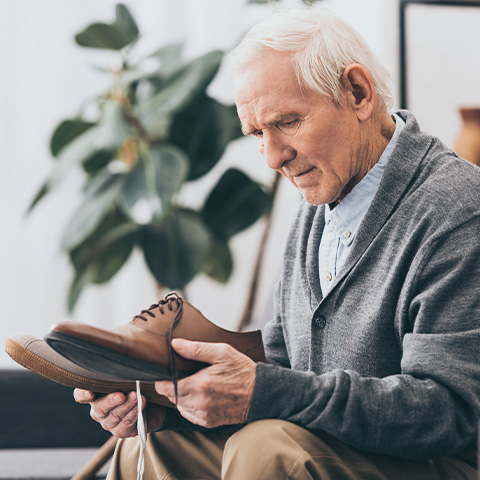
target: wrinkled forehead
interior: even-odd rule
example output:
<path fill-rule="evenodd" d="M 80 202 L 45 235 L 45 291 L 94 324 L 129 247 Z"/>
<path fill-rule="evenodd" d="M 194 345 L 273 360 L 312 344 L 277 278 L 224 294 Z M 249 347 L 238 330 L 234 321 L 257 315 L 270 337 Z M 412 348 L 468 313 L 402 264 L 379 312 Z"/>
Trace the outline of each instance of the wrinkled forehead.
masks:
<path fill-rule="evenodd" d="M 284 95 L 301 94 L 301 89 L 291 54 L 283 52 L 278 52 L 270 49 L 266 49 L 263 54 L 237 71 L 233 80 L 235 100 L 238 106 L 242 104 L 248 103 L 254 98 L 266 95 Z"/>

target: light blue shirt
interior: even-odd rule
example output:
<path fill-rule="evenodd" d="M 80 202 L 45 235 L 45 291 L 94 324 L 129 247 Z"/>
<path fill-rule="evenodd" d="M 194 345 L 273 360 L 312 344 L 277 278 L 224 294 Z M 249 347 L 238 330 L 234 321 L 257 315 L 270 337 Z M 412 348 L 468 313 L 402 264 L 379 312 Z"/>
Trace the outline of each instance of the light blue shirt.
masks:
<path fill-rule="evenodd" d="M 404 121 L 397 115 L 393 114 L 396 123 L 395 132 L 379 160 L 374 166 L 352 190 L 333 210 L 326 204 L 325 211 L 325 225 L 319 249 L 319 276 L 322 293 L 324 297 L 328 294 L 338 273 L 345 262 L 354 240 L 360 224 L 366 213 L 379 187 L 384 169 L 398 141 L 399 136 L 405 125 Z"/>

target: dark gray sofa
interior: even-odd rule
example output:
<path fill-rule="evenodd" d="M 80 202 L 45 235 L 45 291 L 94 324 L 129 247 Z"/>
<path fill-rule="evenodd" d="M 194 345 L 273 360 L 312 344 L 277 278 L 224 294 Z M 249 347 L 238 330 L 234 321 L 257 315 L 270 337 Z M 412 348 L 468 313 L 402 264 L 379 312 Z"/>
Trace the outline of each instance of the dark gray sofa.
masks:
<path fill-rule="evenodd" d="M 76 404 L 72 397 L 73 389 L 63 386 L 25 369 L 0 369 L 0 479 L 58 480 L 71 478 L 111 435 L 90 418 L 89 406 Z M 106 466 L 93 478 L 105 478 Z"/>

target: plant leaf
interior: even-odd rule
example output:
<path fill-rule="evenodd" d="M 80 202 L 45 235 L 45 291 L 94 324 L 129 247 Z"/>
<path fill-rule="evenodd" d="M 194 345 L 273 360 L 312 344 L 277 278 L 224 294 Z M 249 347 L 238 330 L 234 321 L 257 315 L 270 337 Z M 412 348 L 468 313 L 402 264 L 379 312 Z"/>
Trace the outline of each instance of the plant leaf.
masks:
<path fill-rule="evenodd" d="M 100 126 L 96 126 L 87 130 L 82 134 L 77 136 L 74 140 L 67 144 L 59 153 L 57 157 L 58 161 L 55 168 L 53 176 L 59 178 L 70 168 L 75 165 L 79 165 L 94 154 L 98 150 L 101 148 L 100 134 Z"/>
<path fill-rule="evenodd" d="M 58 155 L 58 161 L 55 165 L 53 172 L 49 178 L 44 182 L 29 206 L 28 211 L 29 213 L 49 191 L 50 192 L 59 181 L 72 166 L 81 164 L 84 160 L 89 158 L 97 149 L 98 125 L 87 130 L 82 134 L 77 137 L 63 148 Z"/>
<path fill-rule="evenodd" d="M 133 249 L 135 242 L 135 237 L 138 226 L 127 222 L 124 216 L 114 210 L 85 241 L 70 252 L 70 258 L 75 269 L 75 276 L 70 287 L 68 303 L 69 311 L 73 309 L 84 287 L 89 283 L 104 283 L 111 279 L 120 269 L 128 259 Z"/>
<path fill-rule="evenodd" d="M 121 268 L 129 257 L 133 249 L 135 242 L 135 235 L 130 235 L 121 238 L 116 241 L 111 243 L 108 247 L 104 249 L 102 253 L 91 266 L 93 273 L 91 278 L 91 282 L 97 284 L 107 283 Z"/>
<path fill-rule="evenodd" d="M 108 164 L 114 157 L 113 151 L 109 150 L 99 150 L 95 152 L 90 156 L 83 161 L 83 165 L 85 172 L 90 174 L 94 174 L 103 168 L 108 165 Z"/>
<path fill-rule="evenodd" d="M 137 38 L 139 34 L 139 30 L 137 25 L 135 21 L 130 12 L 126 6 L 122 4 L 116 4 L 116 24 L 122 27 L 125 32 L 129 34 L 133 41 Z"/>
<path fill-rule="evenodd" d="M 154 57 L 160 60 L 160 72 L 162 76 L 169 76 L 178 71 L 181 66 L 181 57 L 183 48 L 183 44 L 171 44 L 162 47 L 150 55 L 150 57 Z"/>
<path fill-rule="evenodd" d="M 242 132 L 240 119 L 239 119 L 237 110 L 236 105 L 224 106 L 228 111 L 229 115 L 230 141 L 244 136 L 243 132 Z"/>
<path fill-rule="evenodd" d="M 123 108 L 116 102 L 112 101 L 108 101 L 104 103 L 103 116 L 99 124 L 89 128 L 80 134 L 62 148 L 57 156 L 58 160 L 55 165 L 52 175 L 46 180 L 30 204 L 28 211 L 31 211 L 38 203 L 59 181 L 71 167 L 80 165 L 93 159 L 98 154 L 97 161 L 105 162 L 105 151 L 111 152 L 116 150 L 131 133 L 123 113 Z"/>
<path fill-rule="evenodd" d="M 155 170 L 155 184 L 156 190 L 164 210 L 170 203 L 172 198 L 179 189 L 187 177 L 189 162 L 187 157 L 183 151 L 173 146 L 165 144 L 151 151 L 152 164 Z"/>
<path fill-rule="evenodd" d="M 189 180 L 194 180 L 208 172 L 220 159 L 233 135 L 234 125 L 237 124 L 237 130 L 240 130 L 240 123 L 236 111 L 202 94 L 197 97 L 184 109 L 175 116 L 172 122 L 169 139 L 173 143 L 177 145 L 186 152 L 190 160 L 190 167 Z"/>
<path fill-rule="evenodd" d="M 28 207 L 27 212 L 28 213 L 30 213 L 44 196 L 48 193 L 50 192 L 52 185 L 51 186 L 51 181 L 49 178 L 48 180 L 44 182 L 32 200 Z"/>
<path fill-rule="evenodd" d="M 194 277 L 201 270 L 209 255 L 211 244 L 211 235 L 197 213 L 188 211 L 180 210 L 165 217 L 160 224 L 145 226 L 142 233 L 142 245 L 147 265 L 157 282 L 161 285 L 171 289 L 183 289 Z"/>
<path fill-rule="evenodd" d="M 233 269 L 233 257 L 227 242 L 215 242 L 212 246 L 209 257 L 202 269 L 203 272 L 215 280 L 221 283 L 225 283 L 230 279 Z"/>
<path fill-rule="evenodd" d="M 99 124 L 98 134 L 97 132 L 96 150 L 115 149 L 122 145 L 126 138 L 132 135 L 131 130 L 126 120 L 123 108 L 118 102 L 111 100 L 103 104 L 102 118 Z"/>
<path fill-rule="evenodd" d="M 72 120 L 68 119 L 61 122 L 56 128 L 51 138 L 50 145 L 50 151 L 55 158 L 62 149 L 62 148 L 87 130 L 95 125 L 95 123 L 83 121 L 84 120 L 74 119 Z"/>
<path fill-rule="evenodd" d="M 157 94 L 148 101 L 138 107 L 137 113 L 145 127 L 150 130 L 150 126 L 158 121 L 157 119 L 172 115 L 185 107 L 197 95 L 204 92 L 218 71 L 224 53 L 220 51 L 211 51 L 187 64 L 175 78 L 175 80 L 171 82 Z"/>
<path fill-rule="evenodd" d="M 263 215 L 271 205 L 271 196 L 264 192 L 259 185 L 238 169 L 229 169 L 223 175 L 206 200 L 203 211 L 203 218 L 214 234 L 217 239 L 225 240 L 250 226 Z"/>
<path fill-rule="evenodd" d="M 125 180 L 125 174 L 113 174 L 108 171 L 103 174 L 98 176 L 90 186 L 86 192 L 86 198 L 82 205 L 76 211 L 68 224 L 61 244 L 63 249 L 67 250 L 71 250 L 77 246 L 87 238 L 95 230 L 118 199 Z"/>
<path fill-rule="evenodd" d="M 134 236 L 139 229 L 139 226 L 129 221 L 120 210 L 115 208 L 106 215 L 104 219 L 98 226 L 84 241 L 69 252 L 70 259 L 76 270 L 80 272 L 86 269 L 91 263 L 104 254 L 105 251 L 109 249 L 112 244 L 125 238 Z"/>
<path fill-rule="evenodd" d="M 68 310 L 70 313 L 73 311 L 76 304 L 79 298 L 85 287 L 90 281 L 90 272 L 91 271 L 87 270 L 80 273 L 76 273 L 72 282 L 69 289 L 67 303 Z"/>
<path fill-rule="evenodd" d="M 142 159 L 130 172 L 123 187 L 121 205 L 127 215 L 139 224 L 145 224 L 150 223 L 170 208 L 171 200 L 186 178 L 188 169 L 188 159 L 184 153 L 176 147 L 166 144 L 153 148 L 148 155 L 143 155 Z"/>
<path fill-rule="evenodd" d="M 136 38 L 133 38 L 118 25 L 116 24 L 95 23 L 90 25 L 83 31 L 79 33 L 74 37 L 78 45 L 85 47 L 104 49 L 119 50 L 132 42 Z"/>
<path fill-rule="evenodd" d="M 75 39 L 78 45 L 86 47 L 106 49 L 120 50 L 137 39 L 139 33 L 138 28 L 133 18 L 127 8 L 121 4 L 116 5 L 116 21 L 110 24 L 102 23 L 93 23 L 81 32 L 76 35 Z"/>

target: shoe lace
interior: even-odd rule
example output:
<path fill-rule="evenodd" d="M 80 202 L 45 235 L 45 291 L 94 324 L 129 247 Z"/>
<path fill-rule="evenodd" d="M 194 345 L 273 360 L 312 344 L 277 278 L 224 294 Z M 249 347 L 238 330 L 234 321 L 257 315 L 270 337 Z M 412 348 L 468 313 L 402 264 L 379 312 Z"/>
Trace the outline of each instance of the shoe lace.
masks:
<path fill-rule="evenodd" d="M 140 381 L 136 380 L 137 406 L 138 410 L 137 415 L 137 429 L 140 449 L 137 467 L 137 480 L 143 480 L 144 467 L 145 451 L 147 439 L 147 430 L 146 419 L 144 418 L 144 414 L 142 410 L 142 400 L 140 386 Z"/>
<path fill-rule="evenodd" d="M 171 312 L 175 303 L 177 306 L 177 310 L 174 318 L 170 325 L 166 335 L 169 363 L 170 376 L 174 385 L 175 400 L 175 404 L 177 404 L 178 396 L 178 373 L 176 365 L 176 360 L 175 353 L 171 344 L 173 336 L 173 331 L 180 321 L 183 315 L 183 299 L 176 292 L 168 293 L 168 295 L 157 303 L 151 305 L 148 309 L 142 310 L 140 314 L 137 315 L 133 318 L 139 318 L 145 321 L 148 321 L 147 315 L 153 318 L 155 317 L 154 309 L 159 309 L 162 314 L 166 314 L 164 308 L 168 308 Z"/>
<path fill-rule="evenodd" d="M 171 344 L 173 336 L 173 331 L 180 321 L 183 315 L 183 299 L 173 291 L 157 303 L 152 305 L 147 310 L 142 310 L 140 314 L 133 318 L 139 318 L 148 321 L 147 315 L 153 318 L 155 315 L 152 310 L 158 308 L 163 315 L 165 312 L 163 307 L 167 307 L 171 312 L 175 303 L 177 304 L 177 311 L 166 335 L 167 345 L 169 357 L 169 364 L 170 374 L 174 385 L 175 399 L 175 404 L 177 404 L 178 396 L 178 373 L 176 365 L 176 361 L 174 351 Z M 143 480 L 145 451 L 147 438 L 147 429 L 146 420 L 143 415 L 141 394 L 140 387 L 140 383 L 137 379 L 136 383 L 138 415 L 137 413 L 137 429 L 140 447 L 137 469 L 137 480 Z"/>

